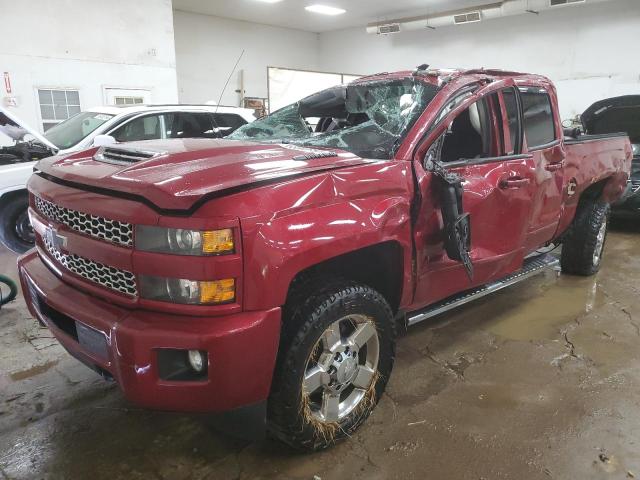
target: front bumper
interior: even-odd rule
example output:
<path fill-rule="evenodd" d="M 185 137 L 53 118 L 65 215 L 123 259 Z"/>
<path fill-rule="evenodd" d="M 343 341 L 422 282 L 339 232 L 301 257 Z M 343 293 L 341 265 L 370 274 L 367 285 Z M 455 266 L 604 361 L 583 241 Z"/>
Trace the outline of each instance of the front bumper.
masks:
<path fill-rule="evenodd" d="M 31 314 L 48 327 L 63 346 L 75 357 L 92 368 L 115 379 L 127 399 L 140 406 L 160 410 L 194 412 L 222 412 L 262 402 L 268 397 L 278 347 L 281 313 L 279 308 L 214 317 L 195 317 L 127 309 L 106 302 L 72 287 L 61 280 L 44 264 L 34 249 L 19 259 L 18 266 L 25 299 Z M 162 348 L 206 351 L 208 355 L 207 379 L 195 381 L 170 381 L 161 379 L 158 370 L 158 351 Z M 98 342 L 85 341 L 88 331 Z"/>

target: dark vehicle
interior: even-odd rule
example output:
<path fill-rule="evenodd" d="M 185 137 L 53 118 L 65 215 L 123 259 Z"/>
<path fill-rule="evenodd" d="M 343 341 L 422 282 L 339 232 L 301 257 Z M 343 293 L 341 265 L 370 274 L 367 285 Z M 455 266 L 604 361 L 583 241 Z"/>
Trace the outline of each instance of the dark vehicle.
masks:
<path fill-rule="evenodd" d="M 620 200 L 612 205 L 612 214 L 619 217 L 640 216 L 640 95 L 629 95 L 609 98 L 596 102 L 582 114 L 581 119 L 586 133 L 591 135 L 606 134 L 618 132 L 626 132 L 632 144 L 633 158 L 630 177 L 625 192 Z"/>

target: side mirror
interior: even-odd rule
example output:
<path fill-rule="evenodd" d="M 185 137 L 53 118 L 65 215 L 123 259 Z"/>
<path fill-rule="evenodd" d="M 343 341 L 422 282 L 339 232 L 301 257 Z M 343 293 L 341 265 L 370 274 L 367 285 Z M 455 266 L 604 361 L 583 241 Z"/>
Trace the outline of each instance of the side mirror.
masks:
<path fill-rule="evenodd" d="M 115 138 L 113 136 L 109 135 L 96 135 L 93 141 L 93 145 L 94 147 L 98 147 L 107 145 L 111 145 L 117 143 Z"/>
<path fill-rule="evenodd" d="M 464 212 L 462 202 L 464 189 L 461 176 L 447 172 L 441 168 L 437 168 L 434 172 L 435 185 L 439 192 L 443 223 L 444 247 L 448 257 L 463 264 L 470 280 L 473 280 L 473 266 L 470 255 L 471 249 L 471 223 L 469 214 Z"/>

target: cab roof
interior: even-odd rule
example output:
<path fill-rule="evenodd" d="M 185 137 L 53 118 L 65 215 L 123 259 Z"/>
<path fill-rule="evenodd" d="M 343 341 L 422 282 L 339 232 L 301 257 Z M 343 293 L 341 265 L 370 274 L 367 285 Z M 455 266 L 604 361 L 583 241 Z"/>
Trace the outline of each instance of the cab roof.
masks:
<path fill-rule="evenodd" d="M 363 83 L 373 81 L 378 81 L 400 79 L 415 76 L 427 82 L 438 86 L 468 76 L 475 80 L 484 79 L 495 81 L 507 78 L 522 79 L 526 79 L 538 82 L 545 82 L 549 80 L 546 77 L 538 75 L 520 72 L 497 69 L 474 68 L 472 69 L 455 69 L 449 68 L 435 69 L 422 66 L 415 70 L 407 70 L 395 72 L 384 72 L 362 77 L 354 80 L 353 84 Z"/>

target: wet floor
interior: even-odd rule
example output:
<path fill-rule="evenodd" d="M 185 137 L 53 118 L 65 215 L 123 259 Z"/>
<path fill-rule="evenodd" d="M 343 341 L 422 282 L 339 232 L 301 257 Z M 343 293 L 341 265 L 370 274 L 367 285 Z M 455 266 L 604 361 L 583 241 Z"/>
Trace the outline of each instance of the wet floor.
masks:
<path fill-rule="evenodd" d="M 565 479 L 640 478 L 640 226 L 619 223 L 608 239 L 603 269 L 593 278 L 562 277 L 551 271 L 409 330 L 399 339 L 397 362 L 386 393 L 371 418 L 354 437 L 328 451 L 311 455 L 299 455 L 272 441 L 253 442 L 235 440 L 215 432 L 198 418 L 140 410 L 124 401 L 114 383 L 107 383 L 68 355 L 27 313 L 22 300 L 0 310 L 0 479 L 46 478 L 51 479 L 311 479 Z M 14 270 L 15 257 L 1 250 L 0 270 Z"/>

